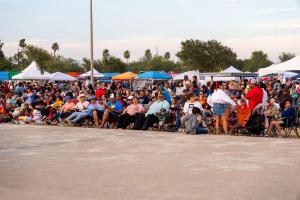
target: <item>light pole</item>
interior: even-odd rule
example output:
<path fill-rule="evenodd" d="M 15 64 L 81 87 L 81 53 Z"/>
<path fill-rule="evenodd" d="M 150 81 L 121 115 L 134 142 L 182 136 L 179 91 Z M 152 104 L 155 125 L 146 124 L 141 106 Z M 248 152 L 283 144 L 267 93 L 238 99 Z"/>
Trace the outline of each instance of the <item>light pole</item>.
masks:
<path fill-rule="evenodd" d="M 94 70 L 93 55 L 93 9 L 92 2 L 93 4 L 92 0 L 90 0 L 90 68 L 91 72 L 90 76 L 91 74 L 90 80 L 93 87 L 94 85 L 94 73 L 92 72 L 94 72 L 93 68 Z"/>

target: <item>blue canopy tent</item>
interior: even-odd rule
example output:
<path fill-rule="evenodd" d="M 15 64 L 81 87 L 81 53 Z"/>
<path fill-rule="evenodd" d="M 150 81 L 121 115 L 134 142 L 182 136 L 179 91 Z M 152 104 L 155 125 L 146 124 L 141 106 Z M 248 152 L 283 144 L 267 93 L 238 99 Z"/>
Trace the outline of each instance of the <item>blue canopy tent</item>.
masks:
<path fill-rule="evenodd" d="M 119 73 L 101 73 L 106 76 L 103 77 L 98 79 L 99 81 L 106 82 L 110 82 L 113 76 L 119 75 Z"/>
<path fill-rule="evenodd" d="M 147 79 L 162 80 L 168 80 L 172 78 L 171 76 L 165 73 L 160 72 L 156 71 L 148 71 L 150 72 L 145 72 L 137 76 L 136 75 L 136 79 Z"/>
<path fill-rule="evenodd" d="M 0 80 L 9 80 L 9 72 L 5 71 L 0 71 Z"/>

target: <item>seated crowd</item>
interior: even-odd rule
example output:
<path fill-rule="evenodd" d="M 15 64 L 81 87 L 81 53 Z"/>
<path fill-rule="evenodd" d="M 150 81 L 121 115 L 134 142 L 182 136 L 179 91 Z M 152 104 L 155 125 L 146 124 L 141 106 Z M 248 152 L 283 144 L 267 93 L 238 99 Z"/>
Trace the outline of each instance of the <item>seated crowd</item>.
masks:
<path fill-rule="evenodd" d="M 101 128 L 110 128 L 114 127 L 123 129 L 146 130 L 153 129 L 174 132 L 184 132 L 188 134 L 197 134 L 208 133 L 229 135 L 240 134 L 243 127 L 253 134 L 267 136 L 282 136 L 282 127 L 297 125 L 300 100 L 300 88 L 298 82 L 288 81 L 284 84 L 279 80 L 256 81 L 255 79 L 239 81 L 217 82 L 202 84 L 194 76 L 191 81 L 187 77 L 181 82 L 157 82 L 134 91 L 128 82 L 116 82 L 104 83 L 98 82 L 93 86 L 87 83 L 79 81 L 73 82 L 61 82 L 57 83 L 47 82 L 23 81 L 19 82 L 9 81 L 0 83 L 0 123 L 12 122 L 18 124 L 25 124 L 30 123 L 56 125 L 87 126 Z"/>

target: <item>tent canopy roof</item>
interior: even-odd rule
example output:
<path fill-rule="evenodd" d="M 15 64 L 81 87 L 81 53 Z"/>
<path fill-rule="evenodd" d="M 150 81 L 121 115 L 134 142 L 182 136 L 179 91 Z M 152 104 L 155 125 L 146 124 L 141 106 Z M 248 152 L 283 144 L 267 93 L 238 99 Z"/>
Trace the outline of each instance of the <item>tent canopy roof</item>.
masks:
<path fill-rule="evenodd" d="M 34 60 L 29 66 L 20 73 L 12 77 L 12 79 L 17 80 L 36 80 L 48 80 L 51 76 L 51 74 L 46 71 L 45 71 L 42 73 L 39 66 L 38 65 Z"/>
<path fill-rule="evenodd" d="M 121 74 L 120 74 L 112 77 L 112 80 L 130 80 L 135 79 L 133 78 L 137 76 L 138 75 L 132 72 L 126 72 Z"/>
<path fill-rule="evenodd" d="M 73 81 L 77 80 L 76 78 L 67 74 L 59 72 L 56 72 L 52 74 L 50 80 L 51 81 Z"/>
<path fill-rule="evenodd" d="M 145 72 L 141 74 L 136 77 L 138 79 L 154 79 L 158 80 L 167 79 L 171 79 L 172 77 L 166 73 L 164 72 L 152 71 L 148 71 L 150 72 Z"/>
<path fill-rule="evenodd" d="M 95 69 L 93 69 L 93 75 L 94 77 L 98 77 L 101 78 L 105 76 L 105 75 L 99 72 Z M 84 78 L 92 76 L 91 75 L 91 70 L 85 73 L 80 75 L 80 77 Z"/>
<path fill-rule="evenodd" d="M 231 66 L 226 69 L 220 72 L 223 73 L 243 73 L 243 72 L 232 66 Z"/>

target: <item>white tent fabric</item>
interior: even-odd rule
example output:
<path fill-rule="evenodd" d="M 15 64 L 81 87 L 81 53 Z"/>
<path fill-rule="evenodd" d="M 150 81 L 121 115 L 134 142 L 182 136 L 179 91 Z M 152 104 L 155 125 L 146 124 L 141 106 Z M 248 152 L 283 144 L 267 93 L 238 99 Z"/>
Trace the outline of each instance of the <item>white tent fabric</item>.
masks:
<path fill-rule="evenodd" d="M 189 71 L 182 73 L 178 75 L 174 76 L 173 80 L 184 80 L 184 77 L 187 76 L 189 76 L 187 77 L 191 80 L 193 76 L 196 76 L 198 79 L 199 80 L 200 73 L 198 72 L 200 71 Z"/>
<path fill-rule="evenodd" d="M 265 76 L 271 74 L 276 74 L 281 72 L 294 71 L 300 71 L 300 55 L 297 56 L 285 62 L 278 64 L 274 64 L 268 67 L 264 68 L 262 68 L 258 70 L 259 76 Z"/>
<path fill-rule="evenodd" d="M 264 68 L 259 69 L 258 72 L 258 73 L 260 77 L 265 76 L 271 74 L 278 73 L 277 68 L 278 67 L 274 64 L 271 65 L 271 66 Z"/>
<path fill-rule="evenodd" d="M 77 80 L 76 78 L 64 73 L 58 72 L 56 72 L 52 74 L 50 80 L 51 81 L 73 81 Z"/>
<path fill-rule="evenodd" d="M 278 69 L 278 72 L 293 71 L 300 71 L 300 55 L 297 56 L 287 61 L 276 65 Z"/>
<path fill-rule="evenodd" d="M 221 73 L 243 73 L 243 72 L 239 70 L 232 66 L 231 66 L 226 69 L 220 72 Z"/>
<path fill-rule="evenodd" d="M 43 74 L 39 68 L 39 67 L 35 61 L 33 61 L 30 65 L 19 74 L 12 76 L 12 79 L 15 80 L 48 80 L 51 76 L 51 74 L 46 71 L 45 70 Z"/>
<path fill-rule="evenodd" d="M 105 75 L 101 73 L 94 69 L 93 70 L 93 76 L 99 78 L 105 77 Z M 91 75 L 91 70 L 85 73 L 80 75 L 81 78 L 84 78 L 92 76 Z"/>

